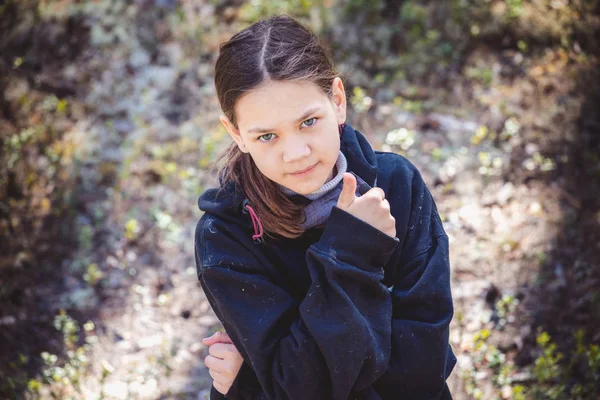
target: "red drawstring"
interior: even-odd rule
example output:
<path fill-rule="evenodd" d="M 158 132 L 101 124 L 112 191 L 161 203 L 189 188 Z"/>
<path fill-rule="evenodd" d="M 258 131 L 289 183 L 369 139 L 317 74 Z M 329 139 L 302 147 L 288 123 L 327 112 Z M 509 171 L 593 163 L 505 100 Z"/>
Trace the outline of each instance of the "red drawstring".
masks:
<path fill-rule="evenodd" d="M 263 229 L 262 224 L 260 220 L 254 210 L 247 204 L 246 203 L 246 207 L 249 211 L 251 216 L 254 229 L 255 233 L 252 237 L 253 240 L 258 241 L 263 235 Z"/>

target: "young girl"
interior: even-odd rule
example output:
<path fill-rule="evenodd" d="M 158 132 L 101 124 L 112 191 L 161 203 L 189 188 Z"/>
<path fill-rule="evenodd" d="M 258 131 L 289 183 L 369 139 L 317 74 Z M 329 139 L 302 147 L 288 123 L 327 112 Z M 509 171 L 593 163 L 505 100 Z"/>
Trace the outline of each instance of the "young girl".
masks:
<path fill-rule="evenodd" d="M 222 44 L 215 69 L 215 86 L 223 112 L 221 121 L 234 141 L 221 157 L 225 162 L 219 173 L 220 188 L 206 190 L 199 198 L 199 208 L 204 212 L 195 232 L 195 254 L 199 280 L 213 309 L 227 333 L 204 340 L 210 347 L 205 363 L 213 379 L 211 398 L 244 399 L 451 399 L 446 381 L 456 362 L 448 341 L 453 308 L 450 287 L 448 241 L 433 198 L 414 165 L 398 154 L 374 151 L 361 133 L 346 123 L 346 95 L 329 55 L 312 32 L 290 17 L 277 16 L 253 24 Z"/>

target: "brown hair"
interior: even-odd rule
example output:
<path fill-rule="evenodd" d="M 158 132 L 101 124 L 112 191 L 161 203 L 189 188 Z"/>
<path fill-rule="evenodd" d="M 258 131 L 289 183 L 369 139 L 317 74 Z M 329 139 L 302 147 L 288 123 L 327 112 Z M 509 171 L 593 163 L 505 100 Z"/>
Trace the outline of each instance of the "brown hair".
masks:
<path fill-rule="evenodd" d="M 326 94 L 331 97 L 331 86 L 334 79 L 338 74 L 328 51 L 319 41 L 315 34 L 291 17 L 284 15 L 277 15 L 265 20 L 259 21 L 237 33 L 226 42 L 220 45 L 220 52 L 215 65 L 215 86 L 219 102 L 225 115 L 238 130 L 234 108 L 238 99 L 247 92 L 269 81 L 305 81 L 314 83 Z M 218 173 L 222 188 L 232 181 L 245 195 L 262 222 L 265 233 L 273 238 L 280 236 L 294 239 L 302 234 L 303 205 L 295 203 L 270 180 L 260 172 L 249 154 L 241 151 L 234 141 L 217 159 L 215 163 L 225 160 Z"/>

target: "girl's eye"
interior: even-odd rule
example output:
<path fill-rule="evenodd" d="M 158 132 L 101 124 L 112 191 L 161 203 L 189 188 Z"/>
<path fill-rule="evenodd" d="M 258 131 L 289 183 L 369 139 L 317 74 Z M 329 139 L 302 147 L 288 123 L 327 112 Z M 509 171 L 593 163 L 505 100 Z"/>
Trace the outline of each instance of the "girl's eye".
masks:
<path fill-rule="evenodd" d="M 268 137 L 270 136 L 274 136 L 274 134 L 273 133 L 269 133 L 257 137 L 257 140 L 261 142 L 268 142 L 272 140 L 268 139 L 263 140 L 262 138 Z M 313 117 L 311 118 L 306 120 L 302 123 L 307 123 L 305 122 L 310 121 L 312 122 L 308 124 L 307 127 L 311 127 L 315 125 L 318 119 L 317 117 Z"/>
<path fill-rule="evenodd" d="M 314 121 L 306 126 L 308 126 L 308 127 L 312 126 L 316 124 L 317 119 L 316 117 L 312 117 L 312 118 L 306 120 L 302 123 L 309 121 Z"/>
<path fill-rule="evenodd" d="M 266 136 L 273 135 L 275 134 L 269 133 L 267 134 L 265 134 L 258 137 L 257 140 L 258 140 L 262 142 L 267 142 L 271 140 L 262 140 L 260 139 Z"/>

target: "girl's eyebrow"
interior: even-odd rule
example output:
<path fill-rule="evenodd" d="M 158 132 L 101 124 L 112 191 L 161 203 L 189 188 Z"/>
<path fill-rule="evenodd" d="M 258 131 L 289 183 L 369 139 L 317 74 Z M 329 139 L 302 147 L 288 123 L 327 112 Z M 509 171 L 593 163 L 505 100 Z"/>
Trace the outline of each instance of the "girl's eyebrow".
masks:
<path fill-rule="evenodd" d="M 304 112 L 302 116 L 295 121 L 296 122 L 301 122 L 317 111 L 321 110 L 321 106 L 316 106 L 310 108 Z M 259 133 L 270 132 L 274 130 L 275 129 L 260 128 L 256 127 L 249 130 L 248 129 L 248 134 L 255 133 Z"/>

